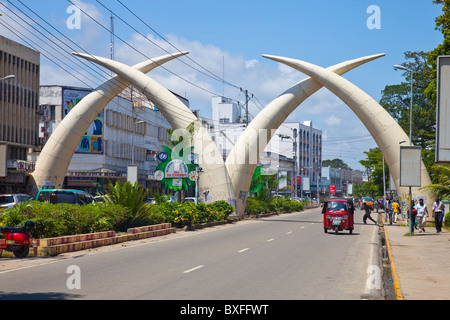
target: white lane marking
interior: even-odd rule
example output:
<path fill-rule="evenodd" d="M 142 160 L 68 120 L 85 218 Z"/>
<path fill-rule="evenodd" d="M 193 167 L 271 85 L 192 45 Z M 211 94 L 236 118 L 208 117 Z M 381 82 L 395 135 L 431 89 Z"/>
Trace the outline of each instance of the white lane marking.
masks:
<path fill-rule="evenodd" d="M 274 238 L 273 238 L 266 240 L 266 242 L 269 242 L 274 241 Z"/>
<path fill-rule="evenodd" d="M 291 234 L 292 232 L 293 231 L 289 231 L 288 233 L 287 231 L 287 235 Z"/>
<path fill-rule="evenodd" d="M 200 265 L 196 267 L 185 271 L 182 273 L 185 273 L 186 274 L 199 269 L 204 267 L 204 265 Z"/>
<path fill-rule="evenodd" d="M 246 251 L 250 249 L 249 248 L 245 248 L 243 249 L 238 251 L 238 253 L 241 253 Z"/>

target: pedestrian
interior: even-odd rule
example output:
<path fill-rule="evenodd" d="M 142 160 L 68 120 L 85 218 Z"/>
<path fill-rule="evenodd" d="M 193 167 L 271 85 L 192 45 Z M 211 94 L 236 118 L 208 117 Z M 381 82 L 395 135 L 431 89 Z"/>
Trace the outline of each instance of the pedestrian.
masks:
<path fill-rule="evenodd" d="M 408 210 L 408 216 L 410 213 L 410 209 L 411 207 L 411 226 L 414 226 L 412 227 L 410 227 L 412 233 L 415 229 L 418 229 L 416 223 L 416 221 L 417 211 L 415 207 L 415 203 L 414 200 L 411 200 L 410 207 Z M 414 229 L 413 228 L 414 227 Z"/>
<path fill-rule="evenodd" d="M 365 213 L 363 217 L 363 221 L 365 225 L 366 223 L 367 225 L 366 220 L 369 219 L 375 223 L 377 226 L 377 222 L 370 216 L 371 212 L 371 211 L 370 207 L 366 204 L 364 205 Z"/>
<path fill-rule="evenodd" d="M 424 204 L 423 198 L 420 198 L 419 200 L 419 204 L 416 205 L 417 215 L 418 224 L 419 232 L 425 232 L 425 229 L 426 217 L 428 217 L 428 210 L 426 204 Z"/>
<path fill-rule="evenodd" d="M 393 216 L 392 218 L 393 214 L 392 200 L 389 200 L 388 207 L 389 222 L 392 226 Z"/>
<path fill-rule="evenodd" d="M 432 208 L 433 213 L 434 211 L 435 222 L 436 232 L 439 233 L 442 231 L 442 224 L 444 213 L 445 207 L 438 197 L 436 197 L 436 201 L 433 203 Z"/>
<path fill-rule="evenodd" d="M 397 201 L 394 200 L 394 202 L 392 204 L 394 219 L 394 223 L 398 222 L 397 221 L 397 217 L 399 213 L 399 208 L 400 206 Z"/>

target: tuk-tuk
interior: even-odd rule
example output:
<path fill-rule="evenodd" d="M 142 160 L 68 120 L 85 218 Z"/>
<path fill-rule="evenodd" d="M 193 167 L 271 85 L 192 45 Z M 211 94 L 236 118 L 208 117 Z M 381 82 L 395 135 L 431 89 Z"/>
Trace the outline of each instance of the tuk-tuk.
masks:
<path fill-rule="evenodd" d="M 326 234 L 328 230 L 334 230 L 337 235 L 338 231 L 349 230 L 349 233 L 352 234 L 354 227 L 354 207 L 352 199 L 340 198 L 330 198 L 324 202 L 323 208 L 322 210 L 324 226 L 324 231 Z"/>

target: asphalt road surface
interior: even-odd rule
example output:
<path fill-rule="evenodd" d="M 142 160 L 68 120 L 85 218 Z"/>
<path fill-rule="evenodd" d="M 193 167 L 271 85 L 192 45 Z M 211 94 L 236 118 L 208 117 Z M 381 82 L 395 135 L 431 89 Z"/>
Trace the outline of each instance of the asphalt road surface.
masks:
<path fill-rule="evenodd" d="M 362 223 L 363 211 L 357 210 L 355 214 L 355 229 L 351 235 L 346 231 L 337 234 L 324 233 L 320 209 L 310 209 L 303 212 L 277 216 L 240 223 L 222 228 L 206 230 L 199 232 L 183 232 L 173 238 L 128 246 L 102 252 L 49 262 L 16 270 L 0 271 L 0 299 L 116 299 L 138 300 L 142 299 L 163 300 L 274 300 L 333 299 L 353 300 L 381 298 L 379 262 L 379 227 L 371 223 L 366 225 Z"/>

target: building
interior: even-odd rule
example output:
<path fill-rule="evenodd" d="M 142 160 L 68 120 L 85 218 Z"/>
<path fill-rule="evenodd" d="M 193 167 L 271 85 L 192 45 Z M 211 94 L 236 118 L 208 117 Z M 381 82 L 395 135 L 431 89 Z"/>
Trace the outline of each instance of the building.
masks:
<path fill-rule="evenodd" d="M 30 150 L 37 147 L 38 143 L 39 117 L 39 95 L 40 73 L 40 53 L 4 37 L 0 36 L 0 193 L 24 192 L 28 173 L 33 171 L 34 167 L 27 157 Z"/>
<path fill-rule="evenodd" d="M 171 126 L 158 109 L 150 101 L 146 100 L 135 90 L 128 89 L 114 98 L 96 118 L 80 142 L 69 166 L 64 183 L 65 187 L 84 190 L 92 194 L 101 193 L 108 184 L 127 180 L 127 169 L 129 165 L 136 165 L 138 169 L 138 182 L 142 187 L 149 188 L 151 193 L 160 188 L 160 182 L 155 179 L 154 175 L 157 164 L 157 154 L 162 151 L 162 145 L 169 145 L 169 130 Z M 91 92 L 91 89 L 60 86 L 42 86 L 40 92 L 40 107 L 44 116 L 40 122 L 41 131 L 40 142 L 43 145 L 56 127 L 70 110 L 82 99 Z M 188 100 L 183 101 L 188 104 Z"/>
<path fill-rule="evenodd" d="M 288 170 L 289 166 L 284 166 L 282 175 L 289 177 L 287 180 L 293 190 L 297 187 L 297 197 L 306 196 L 312 198 L 317 198 L 320 190 L 320 186 L 322 155 L 322 131 L 313 127 L 312 121 L 305 121 L 304 123 L 294 122 L 285 122 L 278 128 L 265 149 L 265 154 L 269 154 L 270 162 L 271 166 L 280 166 L 279 158 L 283 157 L 283 161 L 289 159 L 294 160 L 295 165 Z M 225 97 L 214 97 L 212 100 L 212 114 L 213 118 L 210 122 L 210 131 L 216 144 L 221 151 L 225 159 L 246 127 L 245 119 L 242 115 L 242 106 Z M 279 155 L 278 161 L 274 161 L 274 155 Z M 261 155 L 261 160 L 265 157 Z"/>

